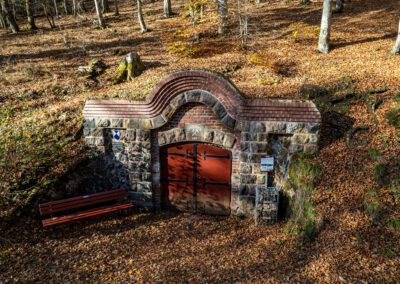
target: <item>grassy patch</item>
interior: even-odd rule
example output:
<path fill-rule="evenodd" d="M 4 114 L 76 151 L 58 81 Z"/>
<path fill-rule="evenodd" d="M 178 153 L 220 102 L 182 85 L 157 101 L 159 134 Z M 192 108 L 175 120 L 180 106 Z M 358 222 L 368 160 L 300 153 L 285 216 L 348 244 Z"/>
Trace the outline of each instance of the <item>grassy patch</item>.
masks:
<path fill-rule="evenodd" d="M 383 205 L 378 193 L 377 189 L 372 189 L 367 192 L 367 193 L 364 198 L 364 208 L 371 218 L 373 223 L 376 224 L 381 220 L 383 213 Z"/>
<path fill-rule="evenodd" d="M 321 222 L 321 216 L 316 211 L 311 199 L 314 189 L 314 181 L 316 177 L 321 171 L 320 167 L 309 162 L 309 160 L 303 156 L 297 155 L 292 158 L 289 170 L 289 177 L 285 185 L 285 191 L 289 197 L 289 207 L 288 209 L 289 221 L 287 225 L 287 231 L 293 234 L 300 235 L 305 240 L 310 241 L 314 240 L 318 233 L 319 226 Z"/>

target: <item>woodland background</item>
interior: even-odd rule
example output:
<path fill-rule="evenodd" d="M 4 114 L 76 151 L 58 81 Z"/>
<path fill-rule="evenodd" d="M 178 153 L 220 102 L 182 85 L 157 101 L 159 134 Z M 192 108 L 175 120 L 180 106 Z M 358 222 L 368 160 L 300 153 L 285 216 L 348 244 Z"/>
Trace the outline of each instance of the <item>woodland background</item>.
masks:
<path fill-rule="evenodd" d="M 114 2 L 104 3 L 92 1 L 66 1 L 67 10 L 63 1 L 1 1 L 3 26 L 0 32 L 0 282 L 47 282 L 56 279 L 61 281 L 216 282 L 250 281 L 263 282 L 398 282 L 400 278 L 400 210 L 400 117 L 400 56 L 395 55 L 400 13 L 400 3 L 394 0 L 346 0 L 342 11 L 331 14 L 330 53 L 317 52 L 321 31 L 322 1 L 268 1 L 257 3 L 241 0 L 216 3 L 212 1 L 171 1 L 170 12 L 168 1 L 119 1 L 117 14 Z M 91 155 L 79 137 L 82 120 L 81 111 L 86 100 L 93 97 L 144 99 L 154 85 L 171 71 L 185 68 L 203 68 L 222 73 L 234 82 L 245 96 L 269 98 L 312 99 L 322 112 L 323 120 L 319 156 L 307 157 L 306 171 L 298 174 L 300 184 L 312 172 L 313 181 L 306 196 L 309 211 L 303 212 L 304 222 L 315 220 L 317 232 L 310 239 L 301 223 L 294 228 L 284 218 L 277 224 L 267 227 L 256 227 L 253 220 L 186 215 L 165 212 L 107 216 L 46 231 L 41 229 L 36 205 L 42 200 L 73 196 L 81 193 L 59 191 L 70 172 L 83 167 Z M 115 74 L 121 59 L 129 52 L 138 52 L 146 69 L 141 75 L 128 82 L 115 83 Z M 78 71 L 80 66 L 89 65 L 101 59 L 107 67 L 101 73 L 85 75 Z M 18 29 L 7 18 L 7 13 L 15 19 Z M 138 14 L 142 15 L 146 28 L 138 22 Z"/>

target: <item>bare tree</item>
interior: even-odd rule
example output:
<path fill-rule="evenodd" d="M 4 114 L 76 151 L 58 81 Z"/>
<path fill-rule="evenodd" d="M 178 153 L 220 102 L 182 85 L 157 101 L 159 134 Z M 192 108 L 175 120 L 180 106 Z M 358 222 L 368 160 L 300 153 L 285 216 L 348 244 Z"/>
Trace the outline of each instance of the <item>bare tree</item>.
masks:
<path fill-rule="evenodd" d="M 59 17 L 58 6 L 57 7 L 58 3 L 57 5 L 57 0 L 53 0 L 54 4 L 55 14 L 56 17 Z"/>
<path fill-rule="evenodd" d="M 147 28 L 144 21 L 143 16 L 141 5 L 141 0 L 137 0 L 137 11 L 138 19 L 141 30 L 142 34 L 143 33 L 147 32 Z"/>
<path fill-rule="evenodd" d="M 25 0 L 25 7 L 27 16 L 28 28 L 29 30 L 33 30 L 37 29 L 36 25 L 35 24 L 35 20 L 32 9 L 32 5 L 31 1 L 33 0 Z"/>
<path fill-rule="evenodd" d="M 69 13 L 67 2 L 67 0 L 64 0 L 63 3 L 65 14 L 68 15 Z"/>
<path fill-rule="evenodd" d="M 108 0 L 101 0 L 102 12 L 105 13 L 110 12 L 110 9 Z"/>
<path fill-rule="evenodd" d="M 217 3 L 218 13 L 220 21 L 218 29 L 218 34 L 226 34 L 227 30 L 228 12 L 227 0 L 217 0 Z"/>
<path fill-rule="evenodd" d="M 331 0 L 324 0 L 323 5 L 323 9 L 321 23 L 320 33 L 318 47 L 318 51 L 322 53 L 328 53 L 329 51 L 330 32 L 331 24 L 331 13 L 332 15 L 331 6 Z"/>
<path fill-rule="evenodd" d="M 171 0 L 164 0 L 164 16 L 165 18 L 169 18 L 170 17 L 172 13 L 171 4 Z"/>
<path fill-rule="evenodd" d="M 103 16 L 98 0 L 94 0 L 96 12 L 98 19 L 98 23 L 99 27 L 104 28 L 106 27 L 105 22 Z"/>
<path fill-rule="evenodd" d="M 394 46 L 392 50 L 392 54 L 399 54 L 400 52 L 400 20 L 399 22 L 398 33 L 396 41 Z"/>
<path fill-rule="evenodd" d="M 5 19 L 5 15 L 4 17 L 3 12 L 0 6 L 0 28 L 5 29 L 7 28 L 6 20 Z"/>
<path fill-rule="evenodd" d="M 114 15 L 117 16 L 120 14 L 119 11 L 119 9 L 118 0 L 114 0 L 114 4 L 115 8 Z"/>
<path fill-rule="evenodd" d="M 55 28 L 56 27 L 53 14 L 52 15 L 50 8 L 49 10 L 47 1 L 45 1 L 42 3 L 43 11 L 48 21 L 51 28 Z"/>
<path fill-rule="evenodd" d="M 11 12 L 10 11 L 7 0 L 1 0 L 0 5 L 1 3 L 1 6 L 2 12 L 12 32 L 15 33 L 19 32 L 19 27 L 16 22 L 15 18 Z"/>
<path fill-rule="evenodd" d="M 239 29 L 241 41 L 241 45 L 243 49 L 247 47 L 248 29 L 248 13 L 247 0 L 237 0 L 238 9 L 239 23 Z"/>

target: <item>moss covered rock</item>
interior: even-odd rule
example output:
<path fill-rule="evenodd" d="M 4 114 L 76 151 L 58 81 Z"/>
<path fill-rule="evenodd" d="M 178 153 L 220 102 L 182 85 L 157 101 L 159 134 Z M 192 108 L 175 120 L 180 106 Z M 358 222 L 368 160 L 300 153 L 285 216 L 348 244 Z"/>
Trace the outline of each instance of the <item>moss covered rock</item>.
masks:
<path fill-rule="evenodd" d="M 138 53 L 129 53 L 121 62 L 118 67 L 115 76 L 115 81 L 116 83 L 120 83 L 126 81 L 130 81 L 134 79 L 132 78 L 139 76 L 145 69 L 144 65 L 142 62 Z"/>

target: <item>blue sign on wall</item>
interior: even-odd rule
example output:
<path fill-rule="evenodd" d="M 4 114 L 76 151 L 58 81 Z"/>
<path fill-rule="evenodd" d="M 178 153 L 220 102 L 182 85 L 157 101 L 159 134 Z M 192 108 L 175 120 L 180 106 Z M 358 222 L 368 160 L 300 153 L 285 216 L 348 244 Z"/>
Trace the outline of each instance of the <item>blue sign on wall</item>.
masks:
<path fill-rule="evenodd" d="M 113 139 L 116 140 L 120 140 L 120 130 L 113 130 Z"/>

